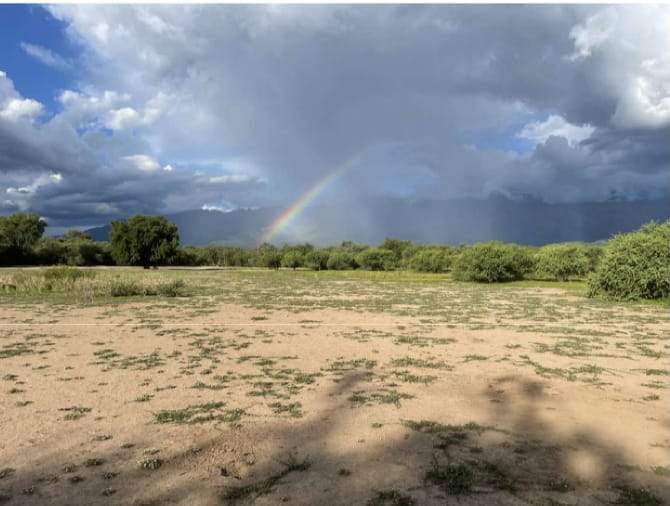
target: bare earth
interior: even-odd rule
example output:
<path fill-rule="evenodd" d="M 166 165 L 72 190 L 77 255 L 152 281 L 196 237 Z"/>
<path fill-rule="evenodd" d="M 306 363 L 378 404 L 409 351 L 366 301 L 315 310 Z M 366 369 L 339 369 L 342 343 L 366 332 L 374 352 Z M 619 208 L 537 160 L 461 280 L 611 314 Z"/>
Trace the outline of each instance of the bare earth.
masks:
<path fill-rule="evenodd" d="M 481 288 L 447 282 L 410 284 L 358 279 L 322 280 L 311 291 L 304 275 L 275 284 L 273 274 L 211 273 L 227 291 L 221 293 L 173 299 L 149 298 L 105 305 L 1 302 L 0 309 L 0 504 L 52 505 L 143 504 L 255 504 L 336 505 L 427 504 L 658 504 L 639 501 L 647 497 L 670 503 L 670 415 L 668 409 L 668 309 L 661 306 L 599 303 L 559 288 Z"/>

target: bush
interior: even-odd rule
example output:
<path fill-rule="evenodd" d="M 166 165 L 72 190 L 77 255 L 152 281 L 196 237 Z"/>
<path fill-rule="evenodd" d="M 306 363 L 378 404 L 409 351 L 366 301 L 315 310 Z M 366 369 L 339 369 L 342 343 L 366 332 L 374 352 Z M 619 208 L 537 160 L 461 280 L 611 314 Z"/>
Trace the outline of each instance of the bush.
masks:
<path fill-rule="evenodd" d="M 353 254 L 347 251 L 337 250 L 332 250 L 328 258 L 327 265 L 328 270 L 348 270 L 355 269 L 357 265 Z"/>
<path fill-rule="evenodd" d="M 479 244 L 464 249 L 457 257 L 452 268 L 454 278 L 458 280 L 492 283 L 510 281 L 522 279 L 524 275 L 532 271 L 533 261 L 527 250 L 517 245 L 493 241 Z"/>
<path fill-rule="evenodd" d="M 131 281 L 118 280 L 111 283 L 109 288 L 111 297 L 121 297 L 142 295 L 143 293 L 140 288 L 137 282 Z"/>
<path fill-rule="evenodd" d="M 400 261 L 403 256 L 404 252 L 412 247 L 411 241 L 407 240 L 391 239 L 393 238 L 386 238 L 384 242 L 380 245 L 380 249 L 391 251 L 396 264 Z"/>
<path fill-rule="evenodd" d="M 588 253 L 589 248 L 576 243 L 566 243 L 562 244 L 554 244 L 545 246 L 539 249 L 535 255 L 535 272 L 539 277 L 555 279 L 555 280 L 566 281 L 572 277 L 583 277 L 590 271 L 593 264 L 592 260 Z"/>
<path fill-rule="evenodd" d="M 63 281 L 73 281 L 80 278 L 93 278 L 96 276 L 96 272 L 92 270 L 77 269 L 73 267 L 65 266 L 59 266 L 46 269 L 43 273 L 43 277 L 48 281 L 62 282 Z"/>
<path fill-rule="evenodd" d="M 183 291 L 185 284 L 183 280 L 179 279 L 160 283 L 156 287 L 157 295 L 168 297 L 176 297 L 184 295 Z"/>
<path fill-rule="evenodd" d="M 660 224 L 653 222 L 643 226 L 640 230 L 631 233 L 615 235 L 606 246 L 602 260 L 597 270 L 589 279 L 589 296 L 601 295 L 613 299 L 627 300 L 664 298 L 670 296 L 670 220 Z"/>
<path fill-rule="evenodd" d="M 420 272 L 447 272 L 451 266 L 453 253 L 446 248 L 427 248 L 420 249 L 407 259 L 407 266 L 411 269 Z"/>
<path fill-rule="evenodd" d="M 361 252 L 356 255 L 355 260 L 361 268 L 374 271 L 387 271 L 394 270 L 397 266 L 396 256 L 392 251 L 380 248 L 371 248 Z"/>
<path fill-rule="evenodd" d="M 294 250 L 289 250 L 282 255 L 281 264 L 284 267 L 290 268 L 294 270 L 297 268 L 302 267 L 304 262 L 304 255 L 300 251 Z"/>
<path fill-rule="evenodd" d="M 324 270 L 327 268 L 327 264 L 329 257 L 329 252 L 322 250 L 314 250 L 307 253 L 304 260 L 304 266 L 310 269 L 315 270 Z"/>
<path fill-rule="evenodd" d="M 155 285 L 145 284 L 141 284 L 133 280 L 115 280 L 109 286 L 109 294 L 113 297 L 146 296 L 154 296 L 159 295 L 167 297 L 173 297 L 182 296 L 185 285 L 182 280 L 176 280 L 161 282 Z"/>

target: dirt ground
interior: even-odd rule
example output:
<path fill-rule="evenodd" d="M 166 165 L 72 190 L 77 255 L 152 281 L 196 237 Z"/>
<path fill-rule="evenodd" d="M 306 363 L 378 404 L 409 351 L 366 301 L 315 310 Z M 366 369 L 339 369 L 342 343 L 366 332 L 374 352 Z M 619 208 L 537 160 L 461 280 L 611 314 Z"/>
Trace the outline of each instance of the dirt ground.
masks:
<path fill-rule="evenodd" d="M 275 283 L 269 275 L 216 274 L 227 291 L 219 297 L 211 293 L 169 300 L 154 298 L 109 304 L 1 303 L 0 308 L 0 503 L 29 505 L 168 504 L 346 505 L 531 504 L 551 505 L 652 504 L 670 503 L 670 413 L 668 409 L 668 309 L 662 306 L 600 303 L 559 288 L 481 288 L 451 283 L 407 284 L 367 280 L 320 281 L 313 291 L 302 281 Z"/>

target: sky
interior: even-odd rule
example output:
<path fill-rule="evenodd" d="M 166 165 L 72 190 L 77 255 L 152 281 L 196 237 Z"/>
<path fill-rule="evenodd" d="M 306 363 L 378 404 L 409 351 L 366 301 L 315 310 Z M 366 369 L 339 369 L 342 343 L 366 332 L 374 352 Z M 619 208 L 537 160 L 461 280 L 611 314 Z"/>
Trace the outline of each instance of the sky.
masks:
<path fill-rule="evenodd" d="M 34 210 L 56 228 L 94 226 L 134 214 L 166 214 L 191 209 L 287 208 L 309 195 L 311 205 L 328 204 L 352 213 L 364 213 L 383 196 L 417 201 L 500 196 L 566 203 L 667 197 L 670 191 L 670 7 L 649 5 L 618 6 L 316 5 L 275 5 L 259 5 L 0 5 L 0 214 Z"/>

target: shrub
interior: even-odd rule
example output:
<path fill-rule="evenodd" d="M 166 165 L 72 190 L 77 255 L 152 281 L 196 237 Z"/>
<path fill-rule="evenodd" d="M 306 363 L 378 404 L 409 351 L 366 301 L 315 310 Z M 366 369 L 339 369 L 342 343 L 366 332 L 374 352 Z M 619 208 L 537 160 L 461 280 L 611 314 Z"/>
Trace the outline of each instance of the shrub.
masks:
<path fill-rule="evenodd" d="M 120 297 L 135 296 L 143 294 L 137 282 L 131 281 L 118 280 L 111 283 L 109 288 L 111 297 Z"/>
<path fill-rule="evenodd" d="M 595 272 L 599 265 L 604 253 L 604 247 L 597 245 L 588 245 L 584 247 L 585 253 L 589 261 L 588 272 Z"/>
<path fill-rule="evenodd" d="M 45 280 L 54 282 L 71 281 L 81 278 L 93 278 L 96 276 L 96 272 L 92 270 L 79 269 L 67 266 L 59 266 L 57 267 L 52 267 L 45 270 L 44 269 L 43 276 Z"/>
<path fill-rule="evenodd" d="M 404 252 L 412 247 L 411 241 L 407 240 L 403 240 L 388 238 L 386 238 L 384 242 L 380 245 L 380 249 L 391 251 L 394 259 L 397 264 L 403 256 Z"/>
<path fill-rule="evenodd" d="M 453 253 L 446 248 L 427 248 L 420 249 L 407 259 L 407 266 L 411 269 L 420 272 L 447 272 L 451 267 Z"/>
<path fill-rule="evenodd" d="M 664 298 L 670 296 L 670 220 L 660 224 L 653 222 L 643 226 L 640 230 L 631 233 L 615 235 L 606 245 L 603 257 L 597 270 L 589 279 L 589 296 L 601 295 L 609 298 L 627 300 Z"/>
<path fill-rule="evenodd" d="M 328 252 L 323 250 L 314 250 L 307 253 L 304 260 L 304 266 L 310 269 L 315 270 L 324 270 L 327 268 L 327 264 L 329 257 Z"/>
<path fill-rule="evenodd" d="M 527 250 L 517 245 L 493 241 L 479 244 L 464 249 L 457 257 L 452 268 L 454 278 L 459 280 L 491 283 L 518 280 L 523 278 L 525 274 L 531 271 L 533 266 L 533 261 Z"/>
<path fill-rule="evenodd" d="M 357 265 L 353 254 L 347 251 L 335 250 L 330 253 L 327 263 L 327 268 L 330 270 L 346 270 L 355 269 Z"/>
<path fill-rule="evenodd" d="M 539 249 L 535 255 L 535 271 L 538 276 L 562 281 L 566 281 L 571 277 L 583 277 L 589 272 L 592 264 L 593 263 L 587 252 L 588 248 L 582 245 L 575 243 L 566 243 L 562 244 L 554 244 L 545 246 Z"/>
<path fill-rule="evenodd" d="M 113 297 L 146 296 L 154 296 L 159 295 L 167 297 L 173 297 L 182 296 L 185 285 L 182 280 L 175 280 L 160 282 L 154 285 L 139 283 L 133 280 L 114 280 L 109 286 L 109 294 Z"/>
<path fill-rule="evenodd" d="M 179 279 L 160 283 L 156 286 L 156 290 L 157 294 L 162 296 L 169 297 L 177 297 L 183 295 L 183 291 L 185 284 L 183 280 Z"/>
<path fill-rule="evenodd" d="M 355 260 L 361 268 L 374 271 L 387 271 L 394 270 L 397 266 L 395 255 L 392 251 L 380 248 L 371 248 L 361 252 L 356 255 Z"/>
<path fill-rule="evenodd" d="M 295 269 L 303 266 L 304 260 L 304 255 L 300 251 L 294 250 L 290 250 L 285 252 L 282 256 L 281 261 L 281 265 L 288 268 Z"/>

